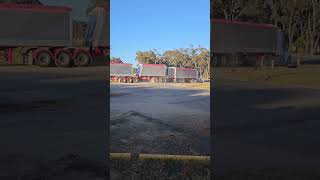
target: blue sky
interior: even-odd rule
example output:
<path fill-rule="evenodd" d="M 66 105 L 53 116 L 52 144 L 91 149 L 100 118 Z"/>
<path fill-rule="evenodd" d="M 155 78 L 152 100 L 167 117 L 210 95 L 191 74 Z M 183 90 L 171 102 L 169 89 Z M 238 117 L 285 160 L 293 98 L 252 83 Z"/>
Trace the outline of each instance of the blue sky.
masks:
<path fill-rule="evenodd" d="M 150 0 L 111 0 L 110 9 L 110 32 L 111 56 L 119 57 L 126 62 L 136 64 L 135 57 L 135 53 L 138 51 L 143 51 L 156 48 L 160 52 L 167 50 L 178 48 L 186 48 L 190 45 L 198 46 L 199 45 L 209 49 L 210 45 L 210 0 Z"/>

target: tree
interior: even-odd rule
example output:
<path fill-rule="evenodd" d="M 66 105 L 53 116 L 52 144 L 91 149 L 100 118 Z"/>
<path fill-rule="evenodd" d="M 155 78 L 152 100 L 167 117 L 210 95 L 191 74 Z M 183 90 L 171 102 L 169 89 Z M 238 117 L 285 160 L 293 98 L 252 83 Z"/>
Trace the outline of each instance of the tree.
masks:
<path fill-rule="evenodd" d="M 200 47 L 195 48 L 191 45 L 190 48 L 184 48 L 169 50 L 165 51 L 163 54 L 157 53 L 157 51 L 156 50 L 144 51 L 145 52 L 138 51 L 136 54 L 136 60 L 140 63 L 147 63 L 151 64 L 158 63 L 165 64 L 168 66 L 178 67 L 191 68 L 197 69 L 202 77 L 202 78 L 206 78 L 210 77 L 210 53 L 207 49 Z"/>
<path fill-rule="evenodd" d="M 156 52 L 154 50 L 150 50 L 148 51 L 138 51 L 136 54 L 136 59 L 138 62 L 139 63 L 144 64 L 142 63 L 150 64 L 154 64 L 158 63 L 159 59 L 157 56 Z"/>
<path fill-rule="evenodd" d="M 298 21 L 299 19 L 300 34 L 300 38 L 302 41 L 304 45 L 305 51 L 306 52 L 310 54 L 314 54 L 316 50 L 317 50 L 319 46 L 320 30 L 320 20 L 319 22 L 320 14 L 320 9 L 319 11 L 320 5 L 320 1 L 318 0 L 306 0 L 302 6 L 299 16 Z"/>
<path fill-rule="evenodd" d="M 261 14 L 262 10 L 263 0 L 231 0 L 227 1 L 219 0 L 214 0 L 211 5 L 213 13 L 214 18 L 223 18 L 226 20 L 236 20 L 244 18 L 249 19 L 253 18 L 254 17 L 258 17 L 262 18 L 264 16 Z"/>
<path fill-rule="evenodd" d="M 124 62 L 120 59 L 122 58 L 115 57 L 111 57 L 110 62 L 113 63 L 122 63 Z"/>

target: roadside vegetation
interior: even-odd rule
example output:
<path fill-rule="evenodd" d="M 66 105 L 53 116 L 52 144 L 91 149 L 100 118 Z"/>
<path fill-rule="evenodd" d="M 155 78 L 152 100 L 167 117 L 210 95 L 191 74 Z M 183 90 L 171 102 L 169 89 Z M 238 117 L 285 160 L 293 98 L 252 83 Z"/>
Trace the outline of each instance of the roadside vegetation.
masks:
<path fill-rule="evenodd" d="M 217 79 L 227 79 L 244 81 L 257 82 L 269 83 L 275 85 L 284 86 L 299 86 L 307 88 L 311 88 L 320 89 L 320 65 L 305 65 L 299 68 L 276 67 L 273 69 L 266 69 L 256 70 L 253 68 L 224 68 L 218 67 L 220 68 L 215 68 L 214 73 L 217 77 Z"/>

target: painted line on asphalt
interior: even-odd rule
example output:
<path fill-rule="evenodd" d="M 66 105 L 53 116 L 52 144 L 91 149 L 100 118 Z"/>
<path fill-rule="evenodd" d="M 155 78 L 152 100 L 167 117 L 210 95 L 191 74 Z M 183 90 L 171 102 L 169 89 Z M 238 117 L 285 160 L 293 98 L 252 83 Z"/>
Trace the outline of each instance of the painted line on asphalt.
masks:
<path fill-rule="evenodd" d="M 127 160 L 131 160 L 131 153 L 110 153 L 110 159 L 113 160 L 118 160 L 122 159 Z"/>

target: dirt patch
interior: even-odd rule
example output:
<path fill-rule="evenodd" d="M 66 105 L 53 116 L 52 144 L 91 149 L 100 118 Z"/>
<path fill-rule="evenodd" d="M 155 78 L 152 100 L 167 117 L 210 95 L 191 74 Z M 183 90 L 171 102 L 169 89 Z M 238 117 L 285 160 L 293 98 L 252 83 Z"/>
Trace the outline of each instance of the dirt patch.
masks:
<path fill-rule="evenodd" d="M 241 81 L 262 82 L 274 85 L 285 86 L 285 87 L 289 86 L 293 86 L 311 88 L 319 89 L 320 79 L 320 65 L 305 65 L 300 68 L 275 67 L 274 69 L 269 69 L 255 70 L 252 68 L 242 68 L 244 67 L 233 68 L 233 71 L 231 71 L 227 68 L 214 68 L 214 75 L 218 82 L 223 80 L 221 79 L 237 80 Z"/>
<path fill-rule="evenodd" d="M 196 155 L 201 154 L 205 154 L 206 151 L 201 144 L 205 143 L 209 144 L 206 137 L 205 140 L 196 133 L 187 129 L 177 127 L 171 124 L 164 122 L 160 120 L 135 111 L 130 111 L 115 119 L 111 119 L 111 145 L 112 143 L 111 152 L 119 152 L 146 153 L 187 154 L 191 154 Z"/>
<path fill-rule="evenodd" d="M 210 169 L 208 164 L 196 162 L 188 161 L 190 162 L 166 161 L 151 160 L 145 161 L 139 161 L 133 160 L 129 161 L 121 160 L 115 160 L 110 164 L 112 165 L 111 170 L 111 179 L 116 180 L 120 180 L 132 179 L 136 180 L 141 179 L 197 179 L 210 180 Z"/>

